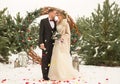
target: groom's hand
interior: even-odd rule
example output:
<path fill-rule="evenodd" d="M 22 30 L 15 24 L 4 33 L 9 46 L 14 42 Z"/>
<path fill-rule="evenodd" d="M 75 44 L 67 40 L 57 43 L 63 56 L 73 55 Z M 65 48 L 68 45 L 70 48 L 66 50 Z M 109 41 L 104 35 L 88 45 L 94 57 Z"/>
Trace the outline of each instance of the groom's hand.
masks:
<path fill-rule="evenodd" d="M 45 48 L 44 43 L 42 43 L 41 45 L 40 43 L 40 48 L 44 50 Z"/>

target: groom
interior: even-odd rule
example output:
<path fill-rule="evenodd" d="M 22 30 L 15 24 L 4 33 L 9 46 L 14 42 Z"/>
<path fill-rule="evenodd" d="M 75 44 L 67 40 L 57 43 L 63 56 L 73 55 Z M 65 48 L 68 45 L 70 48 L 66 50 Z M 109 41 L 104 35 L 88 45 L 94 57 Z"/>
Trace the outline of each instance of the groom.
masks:
<path fill-rule="evenodd" d="M 41 65 L 43 77 L 44 80 L 49 80 L 48 75 L 50 63 L 52 54 L 52 50 L 54 45 L 54 40 L 52 38 L 53 31 L 54 33 L 56 30 L 56 21 L 55 23 L 54 19 L 56 15 L 56 10 L 52 9 L 49 9 L 48 14 L 48 18 L 42 19 L 40 23 L 39 38 L 39 45 L 42 50 L 42 65 Z"/>

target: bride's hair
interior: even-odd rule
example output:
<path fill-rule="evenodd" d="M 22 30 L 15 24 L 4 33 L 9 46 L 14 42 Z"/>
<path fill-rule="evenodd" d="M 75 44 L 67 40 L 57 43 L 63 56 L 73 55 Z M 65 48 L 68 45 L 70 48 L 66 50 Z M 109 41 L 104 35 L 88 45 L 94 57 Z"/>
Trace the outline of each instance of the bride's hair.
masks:
<path fill-rule="evenodd" d="M 71 17 L 63 10 L 59 10 L 58 13 L 59 14 L 64 18 L 62 19 L 67 19 L 67 21 L 69 25 L 71 30 L 74 28 L 75 28 L 77 34 L 80 35 L 79 31 L 77 26 Z"/>
<path fill-rule="evenodd" d="M 66 15 L 65 11 L 58 11 L 57 14 L 62 16 L 63 19 L 66 19 L 67 17 L 67 13 Z"/>

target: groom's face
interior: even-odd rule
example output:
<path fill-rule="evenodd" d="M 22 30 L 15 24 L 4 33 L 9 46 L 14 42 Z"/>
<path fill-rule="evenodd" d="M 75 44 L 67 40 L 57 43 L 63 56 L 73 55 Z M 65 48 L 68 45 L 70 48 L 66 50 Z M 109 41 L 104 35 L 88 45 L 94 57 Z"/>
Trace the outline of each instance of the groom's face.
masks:
<path fill-rule="evenodd" d="M 55 10 L 51 12 L 50 12 L 49 16 L 50 14 L 50 17 L 54 18 L 56 15 L 57 11 Z"/>

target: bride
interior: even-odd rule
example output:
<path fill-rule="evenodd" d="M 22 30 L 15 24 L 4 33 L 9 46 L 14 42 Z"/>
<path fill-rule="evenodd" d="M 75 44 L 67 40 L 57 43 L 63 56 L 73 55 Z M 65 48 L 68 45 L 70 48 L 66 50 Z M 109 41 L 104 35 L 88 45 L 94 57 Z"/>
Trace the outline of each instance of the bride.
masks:
<path fill-rule="evenodd" d="M 55 40 L 55 42 L 52 54 L 51 62 L 48 77 L 49 75 L 50 80 L 70 80 L 74 78 L 77 78 L 78 76 L 78 71 L 73 68 L 72 63 L 72 59 L 70 55 L 70 38 L 71 34 L 69 25 L 66 18 L 66 15 L 61 12 L 59 12 L 57 16 L 58 16 L 57 26 L 57 30 L 60 35 L 61 33 L 61 38 L 57 40 Z"/>

